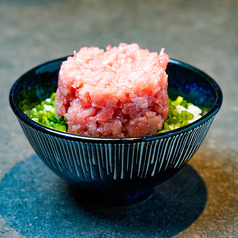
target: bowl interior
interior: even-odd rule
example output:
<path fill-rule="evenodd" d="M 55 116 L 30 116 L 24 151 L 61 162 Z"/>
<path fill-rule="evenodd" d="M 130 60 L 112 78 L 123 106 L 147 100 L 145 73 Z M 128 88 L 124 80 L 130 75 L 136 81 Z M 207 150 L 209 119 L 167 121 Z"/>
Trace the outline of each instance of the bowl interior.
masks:
<path fill-rule="evenodd" d="M 168 75 L 168 83 L 169 81 L 168 89 L 169 97 L 174 99 L 179 95 L 184 97 L 188 101 L 202 108 L 206 108 L 210 111 L 204 117 L 212 116 L 216 114 L 220 107 L 222 102 L 222 94 L 219 86 L 211 77 L 199 70 L 178 60 L 170 59 L 168 66 L 166 71 Z M 62 62 L 68 58 L 66 57 L 59 59 L 47 62 L 29 71 L 19 78 L 11 88 L 10 97 L 10 103 L 13 110 L 17 116 L 25 120 L 30 120 L 21 112 L 31 108 L 38 103 L 51 95 L 51 93 L 57 91 L 58 73 Z"/>
<path fill-rule="evenodd" d="M 199 70 L 191 66 L 176 60 L 170 59 L 168 67 L 166 71 L 168 75 L 168 80 L 169 84 L 168 89 L 168 93 L 171 98 L 174 99 L 179 95 L 183 97 L 188 101 L 193 103 L 194 105 L 211 110 L 220 101 L 221 97 L 221 91 L 219 87 L 215 81 L 206 74 Z"/>
<path fill-rule="evenodd" d="M 57 87 L 58 79 L 58 75 L 61 63 L 67 58 L 64 58 L 57 60 L 43 64 L 31 70 L 26 73 L 15 83 L 15 87 L 13 87 L 14 101 L 16 105 L 22 112 L 31 108 L 35 105 L 49 97 L 52 93 L 56 91 Z"/>

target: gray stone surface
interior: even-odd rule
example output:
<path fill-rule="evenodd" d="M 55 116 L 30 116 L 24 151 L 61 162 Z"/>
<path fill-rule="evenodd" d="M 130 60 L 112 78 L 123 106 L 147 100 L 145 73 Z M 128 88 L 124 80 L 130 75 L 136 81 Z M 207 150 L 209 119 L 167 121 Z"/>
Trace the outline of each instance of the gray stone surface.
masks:
<path fill-rule="evenodd" d="M 237 22 L 238 10 L 238 2 L 234 0 L 214 0 L 191 1 L 187 0 L 165 1 L 148 0 L 144 1 L 128 0 L 115 1 L 97 0 L 92 1 L 34 0 L 29 1 L 17 0 L 0 0 L 0 93 L 1 97 L 0 106 L 0 129 L 1 133 L 0 142 L 0 179 L 21 161 L 25 160 L 34 154 L 8 104 L 8 96 L 10 87 L 17 78 L 26 71 L 43 62 L 70 54 L 74 51 L 84 46 L 97 46 L 104 49 L 108 44 L 117 45 L 121 42 L 131 43 L 136 42 L 143 48 L 147 48 L 152 51 L 159 51 L 161 47 L 165 48 L 170 57 L 178 59 L 197 67 L 209 74 L 218 82 L 222 89 L 224 96 L 224 102 L 221 110 L 218 114 L 202 146 L 189 163 L 190 167 L 194 169 L 201 178 L 206 187 L 207 199 L 204 209 L 198 217 L 187 227 L 180 230 L 174 237 L 238 237 L 238 129 L 237 125 L 238 111 L 238 66 L 238 26 Z M 109 224 L 115 227 L 114 232 L 100 233 L 102 237 L 118 237 L 117 230 L 122 225 L 117 223 L 122 217 L 114 218 L 115 223 L 110 221 L 109 211 L 104 211 L 104 216 L 100 217 L 100 224 Z M 0 238 L 24 237 L 16 231 L 4 219 L 0 217 Z M 152 232 L 150 237 L 168 237 L 169 231 L 160 233 Z M 143 232 L 138 226 L 134 226 L 135 234 Z M 169 186 L 164 185 L 163 193 L 168 195 Z M 136 221 L 141 218 L 131 218 L 126 221 Z M 88 215 L 93 219 L 92 212 L 88 210 Z M 190 203 L 182 195 L 181 197 L 184 201 Z M 185 176 L 190 180 L 189 174 L 180 175 Z M 149 206 L 144 201 L 143 206 Z M 159 216 L 160 212 L 152 214 Z M 98 221 L 93 221 L 95 227 Z M 142 205 L 137 205 L 138 210 Z M 88 225 L 89 230 L 93 228 Z M 139 212 L 135 214 L 139 216 Z"/>

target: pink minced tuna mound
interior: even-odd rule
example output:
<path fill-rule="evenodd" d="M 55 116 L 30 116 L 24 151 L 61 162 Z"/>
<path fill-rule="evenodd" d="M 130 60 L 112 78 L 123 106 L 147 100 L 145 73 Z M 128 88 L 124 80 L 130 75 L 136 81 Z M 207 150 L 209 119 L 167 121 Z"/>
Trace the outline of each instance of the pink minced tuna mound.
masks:
<path fill-rule="evenodd" d="M 57 116 L 64 116 L 67 120 L 69 133 L 92 137 L 109 137 L 113 138 L 126 137 L 135 137 L 156 134 L 158 130 L 162 129 L 164 122 L 168 115 L 168 98 L 167 87 L 168 83 L 166 69 L 169 59 L 163 48 L 159 54 L 150 52 L 146 49 L 140 49 L 137 44 L 129 44 L 122 43 L 117 47 L 108 46 L 105 51 L 95 47 L 85 47 L 81 49 L 66 61 L 62 63 L 59 75 L 58 88 L 56 94 L 55 104 Z"/>

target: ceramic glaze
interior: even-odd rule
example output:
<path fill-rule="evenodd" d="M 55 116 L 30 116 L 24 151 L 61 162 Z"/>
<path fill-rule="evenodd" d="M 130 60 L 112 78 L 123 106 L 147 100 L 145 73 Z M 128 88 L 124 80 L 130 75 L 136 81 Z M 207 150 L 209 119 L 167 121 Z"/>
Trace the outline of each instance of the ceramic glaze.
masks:
<path fill-rule="evenodd" d="M 205 107 L 209 110 L 206 115 L 194 122 L 184 127 L 168 132 L 146 136 L 138 137 L 110 138 L 97 138 L 81 136 L 57 131 L 45 127 L 31 120 L 22 112 L 22 108 L 27 102 L 31 104 L 36 103 L 46 98 L 56 90 L 59 70 L 61 63 L 67 58 L 62 58 L 41 65 L 31 70 L 18 79 L 12 87 L 10 94 L 10 102 L 12 109 L 17 117 L 24 132 L 32 147 L 44 163 L 56 174 L 67 182 L 77 187 L 82 192 L 82 196 L 89 197 L 95 200 L 103 200 L 109 204 L 130 204 L 141 201 L 147 197 L 152 193 L 155 186 L 165 181 L 178 172 L 191 158 L 198 149 L 206 135 L 210 127 L 215 116 L 221 107 L 222 101 L 222 94 L 220 89 L 216 82 L 206 74 L 199 70 L 191 66 L 176 60 L 170 59 L 167 70 L 169 82 L 168 92 L 171 98 L 181 95 L 187 100 L 200 107 Z"/>

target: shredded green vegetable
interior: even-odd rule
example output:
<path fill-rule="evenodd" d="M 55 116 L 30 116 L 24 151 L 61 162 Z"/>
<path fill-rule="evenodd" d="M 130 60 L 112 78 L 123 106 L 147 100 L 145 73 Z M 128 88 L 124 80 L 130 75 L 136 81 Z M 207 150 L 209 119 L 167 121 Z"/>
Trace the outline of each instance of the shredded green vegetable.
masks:
<path fill-rule="evenodd" d="M 188 103 L 183 97 L 179 96 L 175 99 L 177 100 L 171 100 L 169 97 L 169 108 L 168 117 L 165 121 L 162 130 L 158 131 L 158 133 L 161 133 L 173 130 L 188 125 L 194 118 L 194 114 L 190 112 L 187 110 L 190 105 L 194 105 L 192 103 Z M 179 106 L 179 105 L 185 108 L 185 110 L 177 110 L 177 106 Z"/>
<path fill-rule="evenodd" d="M 52 129 L 64 132 L 67 132 L 67 122 L 65 117 L 61 116 L 57 118 L 55 114 L 55 93 L 52 93 L 51 97 L 43 101 L 39 104 L 34 107 L 29 111 L 29 110 L 24 112 L 28 117 L 36 122 L 45 126 Z"/>
<path fill-rule="evenodd" d="M 188 103 L 183 97 L 179 96 L 174 100 L 169 99 L 169 111 L 167 120 L 164 123 L 163 129 L 157 132 L 161 133 L 169 131 L 188 125 L 193 119 L 194 121 L 194 116 L 201 116 L 202 111 L 191 103 Z M 39 104 L 34 107 L 30 110 L 23 111 L 28 117 L 36 122 L 45 126 L 52 129 L 64 132 L 67 132 L 67 119 L 61 116 L 57 118 L 55 114 L 55 93 L 52 93 L 51 97 L 43 101 Z M 193 105 L 192 106 L 197 110 L 197 109 L 201 111 L 196 115 L 189 111 L 189 106 Z"/>

